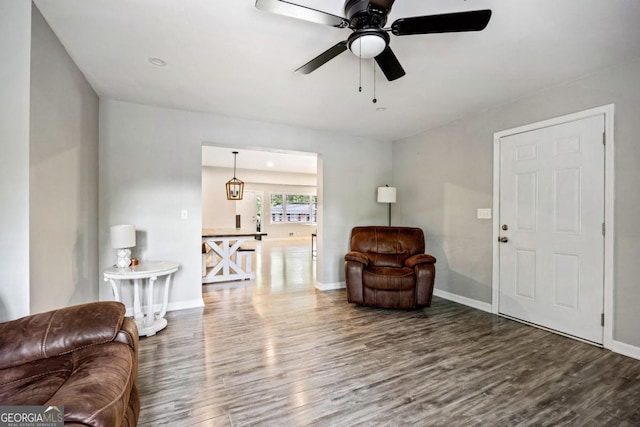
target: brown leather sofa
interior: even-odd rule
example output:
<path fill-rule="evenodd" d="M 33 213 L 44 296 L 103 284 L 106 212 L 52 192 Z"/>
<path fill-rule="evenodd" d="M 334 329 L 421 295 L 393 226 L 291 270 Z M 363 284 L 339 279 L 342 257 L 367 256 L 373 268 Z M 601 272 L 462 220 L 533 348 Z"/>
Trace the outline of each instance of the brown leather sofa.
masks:
<path fill-rule="evenodd" d="M 348 302 L 369 306 L 409 309 L 431 305 L 435 272 L 435 257 L 424 253 L 425 243 L 423 231 L 419 228 L 409 227 L 366 226 L 353 228 L 350 241 L 350 251 L 345 256 L 345 271 Z"/>
<path fill-rule="evenodd" d="M 137 387 L 137 361 L 138 335 L 135 323 L 125 316 L 125 307 L 119 302 L 96 302 L 61 309 L 0 323 L 0 405 L 31 405 L 64 406 L 65 426 L 101 426 L 106 427 L 135 426 L 138 420 L 140 404 Z"/>

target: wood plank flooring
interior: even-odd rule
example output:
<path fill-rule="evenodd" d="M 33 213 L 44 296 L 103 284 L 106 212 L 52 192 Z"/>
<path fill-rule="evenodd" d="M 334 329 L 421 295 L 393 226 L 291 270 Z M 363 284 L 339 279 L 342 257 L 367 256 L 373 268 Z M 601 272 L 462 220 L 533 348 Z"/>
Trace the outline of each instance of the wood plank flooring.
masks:
<path fill-rule="evenodd" d="M 640 361 L 435 297 L 432 307 L 411 312 L 358 307 L 347 303 L 344 290 L 320 292 L 312 287 L 313 267 L 310 243 L 286 244 L 264 241 L 258 245 L 257 279 L 232 285 L 204 285 L 205 308 L 167 313 L 168 327 L 155 336 L 140 340 L 139 383 L 141 398 L 140 426 L 558 426 L 640 426 Z"/>

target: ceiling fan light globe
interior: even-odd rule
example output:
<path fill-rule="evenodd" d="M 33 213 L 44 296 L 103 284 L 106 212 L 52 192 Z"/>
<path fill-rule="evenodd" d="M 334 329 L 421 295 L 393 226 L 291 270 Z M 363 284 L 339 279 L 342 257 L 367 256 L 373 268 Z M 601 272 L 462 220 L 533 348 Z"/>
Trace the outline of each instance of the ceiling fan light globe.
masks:
<path fill-rule="evenodd" d="M 366 59 L 374 58 L 384 51 L 387 45 L 387 41 L 381 36 L 377 34 L 365 34 L 352 40 L 349 46 L 352 53 L 361 58 Z"/>

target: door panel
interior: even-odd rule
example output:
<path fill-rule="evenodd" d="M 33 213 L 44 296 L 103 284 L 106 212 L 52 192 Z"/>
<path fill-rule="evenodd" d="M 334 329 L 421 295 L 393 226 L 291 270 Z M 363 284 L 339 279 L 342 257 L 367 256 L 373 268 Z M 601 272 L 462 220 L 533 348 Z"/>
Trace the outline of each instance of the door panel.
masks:
<path fill-rule="evenodd" d="M 553 301 L 555 305 L 576 310 L 578 309 L 579 289 L 579 273 L 580 259 L 579 255 L 555 253 L 553 263 L 553 289 L 554 299 Z"/>
<path fill-rule="evenodd" d="M 554 229 L 556 233 L 565 233 L 580 234 L 580 229 L 581 221 L 580 214 L 581 210 L 580 195 L 582 191 L 580 187 L 581 179 L 581 172 L 579 168 L 553 171 L 554 218 Z"/>
<path fill-rule="evenodd" d="M 515 286 L 516 290 L 516 296 L 534 301 L 536 300 L 536 268 L 537 264 L 536 259 L 536 250 L 516 249 L 516 282 Z"/>
<path fill-rule="evenodd" d="M 516 198 L 517 202 L 516 209 L 516 222 L 518 231 L 527 232 L 536 232 L 537 206 L 537 173 L 516 174 Z"/>
<path fill-rule="evenodd" d="M 500 313 L 598 343 L 602 343 L 602 328 L 600 318 L 603 308 L 604 239 L 601 232 L 604 219 L 604 147 L 602 143 L 604 128 L 604 116 L 601 115 L 500 138 L 500 225 L 506 225 L 507 230 L 501 230 L 501 236 L 509 239 L 499 245 L 499 279 L 500 289 L 498 303 Z"/>

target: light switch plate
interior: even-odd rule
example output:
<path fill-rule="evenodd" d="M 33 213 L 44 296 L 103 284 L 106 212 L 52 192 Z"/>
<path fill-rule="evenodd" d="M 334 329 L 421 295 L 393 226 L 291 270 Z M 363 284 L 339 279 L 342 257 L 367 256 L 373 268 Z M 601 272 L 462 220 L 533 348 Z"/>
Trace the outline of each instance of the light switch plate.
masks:
<path fill-rule="evenodd" d="M 490 208 L 478 208 L 477 211 L 477 218 L 480 219 L 491 219 L 492 217 L 492 209 Z"/>
<path fill-rule="evenodd" d="M 183 209 L 182 211 L 181 209 L 181 219 L 188 219 L 188 211 L 187 209 Z"/>

